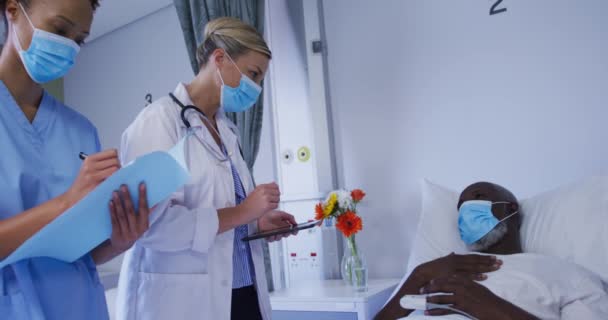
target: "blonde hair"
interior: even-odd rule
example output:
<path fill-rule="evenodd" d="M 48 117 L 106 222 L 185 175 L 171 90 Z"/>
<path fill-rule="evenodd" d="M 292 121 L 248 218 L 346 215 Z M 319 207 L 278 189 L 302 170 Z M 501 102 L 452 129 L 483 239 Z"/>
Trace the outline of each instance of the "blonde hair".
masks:
<path fill-rule="evenodd" d="M 262 36 L 251 26 L 238 19 L 229 17 L 223 17 L 209 21 L 205 27 L 204 34 L 204 41 L 197 49 L 197 58 L 200 68 L 207 64 L 211 55 L 216 49 L 221 48 L 225 50 L 231 58 L 236 59 L 241 55 L 250 50 L 266 55 L 269 59 L 272 57 L 271 52 Z"/>

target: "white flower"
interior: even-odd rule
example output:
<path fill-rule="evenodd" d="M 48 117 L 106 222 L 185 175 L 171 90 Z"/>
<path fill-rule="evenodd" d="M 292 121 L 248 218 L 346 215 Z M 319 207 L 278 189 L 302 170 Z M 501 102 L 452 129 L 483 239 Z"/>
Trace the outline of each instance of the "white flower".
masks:
<path fill-rule="evenodd" d="M 351 209 L 353 206 L 353 200 L 350 192 L 343 190 L 337 190 L 336 193 L 338 198 L 338 202 L 340 209 L 344 210 Z"/>

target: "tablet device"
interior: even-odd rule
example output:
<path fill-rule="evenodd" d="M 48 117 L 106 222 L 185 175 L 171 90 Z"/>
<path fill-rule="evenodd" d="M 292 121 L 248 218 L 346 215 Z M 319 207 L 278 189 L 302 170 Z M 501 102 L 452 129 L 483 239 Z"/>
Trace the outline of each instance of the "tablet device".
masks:
<path fill-rule="evenodd" d="M 259 239 L 268 238 L 274 236 L 286 234 L 290 234 L 294 232 L 309 229 L 315 227 L 320 221 L 316 220 L 288 227 L 281 228 L 267 231 L 250 235 L 242 239 L 242 241 L 246 242 Z"/>

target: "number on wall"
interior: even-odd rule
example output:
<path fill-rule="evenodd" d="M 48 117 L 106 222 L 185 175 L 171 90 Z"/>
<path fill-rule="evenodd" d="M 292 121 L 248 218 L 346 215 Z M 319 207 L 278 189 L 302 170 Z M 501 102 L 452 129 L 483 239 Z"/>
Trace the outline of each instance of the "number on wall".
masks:
<path fill-rule="evenodd" d="M 504 1 L 502 0 L 497 0 L 493 5 L 490 10 L 490 15 L 493 15 L 505 12 L 507 11 L 507 8 L 503 8 L 497 9 L 497 7 Z"/>
<path fill-rule="evenodd" d="M 149 92 L 147 95 L 146 93 L 145 100 L 146 102 L 145 107 L 146 107 L 152 103 L 152 96 Z"/>

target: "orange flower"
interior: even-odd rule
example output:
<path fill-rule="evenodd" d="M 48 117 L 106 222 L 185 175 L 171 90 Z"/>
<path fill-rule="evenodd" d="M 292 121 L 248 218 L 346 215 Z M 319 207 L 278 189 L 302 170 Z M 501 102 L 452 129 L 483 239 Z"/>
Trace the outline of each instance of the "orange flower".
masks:
<path fill-rule="evenodd" d="M 351 196 L 354 202 L 357 203 L 361 201 L 366 195 L 367 194 L 360 189 L 356 189 L 351 192 Z"/>
<path fill-rule="evenodd" d="M 315 208 L 315 220 L 322 220 L 326 217 L 325 216 L 323 208 L 322 203 L 318 203 Z"/>
<path fill-rule="evenodd" d="M 362 230 L 363 226 L 361 218 L 351 211 L 347 211 L 347 212 L 341 215 L 337 218 L 337 222 L 336 227 L 343 233 L 345 237 L 349 237 L 353 235 Z"/>

